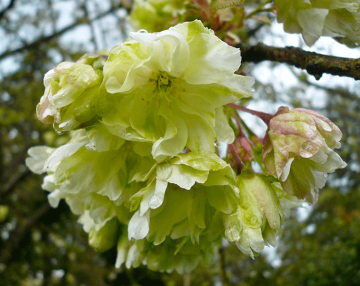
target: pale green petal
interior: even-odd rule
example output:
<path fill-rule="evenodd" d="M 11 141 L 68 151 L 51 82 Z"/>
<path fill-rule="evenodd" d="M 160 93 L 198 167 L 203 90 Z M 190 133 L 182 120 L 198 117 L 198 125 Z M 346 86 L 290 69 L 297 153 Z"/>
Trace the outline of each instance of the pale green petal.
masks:
<path fill-rule="evenodd" d="M 186 190 L 167 189 L 165 196 L 165 199 L 162 205 L 158 209 L 154 210 L 150 220 L 150 229 L 148 239 L 149 241 L 153 241 L 154 244 L 157 245 L 163 242 L 170 233 L 174 225 L 183 220 L 187 217 L 190 211 L 191 203 L 191 192 Z"/>
<path fill-rule="evenodd" d="M 191 84 L 201 84 L 220 83 L 225 80 L 239 68 L 241 63 L 240 50 L 230 46 L 218 38 L 208 34 L 195 34 L 189 42 L 190 54 L 190 59 L 189 64 L 185 72 L 184 79 Z"/>
<path fill-rule="evenodd" d="M 128 141 L 139 142 L 148 142 L 152 140 L 145 138 L 144 138 L 133 129 L 131 127 L 127 128 L 121 125 L 108 125 L 105 123 L 104 123 L 109 132 L 114 135 L 124 139 Z"/>
<path fill-rule="evenodd" d="M 228 120 L 224 114 L 222 106 L 218 108 L 216 108 L 215 119 L 215 131 L 217 136 L 217 140 L 223 142 L 227 144 L 231 144 L 234 142 L 235 138 L 235 134 L 233 130 L 229 125 Z"/>
<path fill-rule="evenodd" d="M 168 72 L 172 76 L 179 77 L 188 65 L 190 53 L 188 44 L 183 36 L 178 32 L 174 29 L 170 29 L 156 34 L 150 34 L 142 32 L 134 33 L 130 33 L 130 37 L 145 45 L 149 47 L 152 53 L 151 60 L 147 63 L 152 69 L 156 70 L 160 70 Z"/>
<path fill-rule="evenodd" d="M 196 153 L 205 154 L 209 152 L 214 152 L 215 149 L 214 140 L 216 136 L 214 126 L 212 126 L 200 116 L 188 114 L 182 118 L 187 126 L 188 134 L 188 140 L 185 146 L 191 150 L 191 151 Z"/>
<path fill-rule="evenodd" d="M 140 216 L 143 216 L 147 212 L 149 208 L 154 209 L 160 207 L 163 202 L 165 193 L 168 183 L 160 180 L 152 179 L 152 181 L 144 188 L 131 197 L 132 205 L 132 209 L 137 209 L 140 205 L 139 211 L 140 209 Z"/>
<path fill-rule="evenodd" d="M 78 99 L 73 102 L 69 107 L 61 111 L 61 117 L 60 122 L 56 122 L 60 128 L 66 128 L 66 130 L 70 130 L 75 129 L 80 125 L 89 121 L 96 116 L 96 109 L 95 107 L 97 99 L 99 95 L 99 86 L 94 86 L 96 87 L 89 88 L 84 91 Z"/>
<path fill-rule="evenodd" d="M 276 247 L 277 243 L 277 237 L 276 239 L 277 231 L 270 227 L 269 223 L 267 222 L 264 229 L 263 228 L 262 233 L 264 240 L 265 245 L 270 246 Z"/>
<path fill-rule="evenodd" d="M 159 139 L 164 132 L 166 124 L 164 119 L 157 115 L 158 106 L 154 100 L 150 101 L 151 102 L 146 102 L 142 99 L 141 95 L 137 95 L 133 105 L 137 107 L 133 109 L 131 114 L 130 121 L 131 125 L 142 137 L 150 139 L 151 141 L 155 141 Z"/>
<path fill-rule="evenodd" d="M 297 18 L 299 23 L 303 30 L 302 34 L 305 41 L 308 46 L 312 46 L 316 41 L 322 34 L 323 26 L 324 28 L 325 19 L 328 13 L 327 9 L 305 9 L 303 10 L 299 10 L 297 14 Z"/>
<path fill-rule="evenodd" d="M 230 215 L 224 216 L 224 222 L 225 232 L 225 236 L 228 241 L 233 242 L 238 241 L 240 238 L 242 228 L 240 222 L 238 218 L 238 214 L 236 213 Z"/>
<path fill-rule="evenodd" d="M 105 93 L 103 89 L 101 89 L 101 95 L 98 100 L 96 107 L 97 109 L 97 113 L 101 116 L 104 123 L 111 126 L 116 125 L 120 125 L 124 127 L 130 126 L 130 117 L 134 100 L 135 98 L 133 94 L 109 94 Z"/>
<path fill-rule="evenodd" d="M 149 226 L 150 214 L 151 213 L 147 212 L 142 216 L 140 216 L 140 211 L 136 211 L 138 212 L 135 212 L 131 219 L 130 219 L 128 227 L 128 235 L 129 241 L 131 238 L 138 239 L 142 239 L 146 237 L 149 231 Z"/>
<path fill-rule="evenodd" d="M 137 155 L 137 161 L 135 165 L 130 169 L 129 178 L 129 183 L 134 182 L 142 182 L 146 181 L 150 178 L 151 178 L 156 169 L 156 165 L 154 161 L 152 158 L 146 157 L 138 157 Z"/>
<path fill-rule="evenodd" d="M 99 152 L 114 150 L 118 149 L 124 144 L 125 140 L 121 138 L 110 133 L 106 127 L 106 125 L 101 122 L 98 123 L 90 126 L 91 127 L 86 128 L 86 133 L 90 141 L 86 146 L 87 149 L 92 150 Z"/>
<path fill-rule="evenodd" d="M 196 182 L 200 183 L 204 183 L 208 177 L 209 171 L 204 171 L 196 170 L 188 166 L 182 165 L 173 165 L 168 163 L 164 163 L 158 165 L 156 173 L 157 179 L 178 185 L 180 187 L 189 190 Z"/>
<path fill-rule="evenodd" d="M 180 154 L 175 157 L 171 161 L 172 164 L 189 166 L 197 170 L 203 171 L 218 170 L 228 167 L 228 165 L 220 158 L 215 154 L 211 152 L 207 153 L 206 155 L 204 154 L 198 154 L 191 152 L 184 154 Z"/>
<path fill-rule="evenodd" d="M 63 158 L 55 171 L 55 183 L 60 186 L 60 190 L 69 193 L 79 193 L 86 194 L 94 192 L 107 196 L 112 200 L 118 199 L 127 182 L 127 173 L 125 165 L 126 156 L 124 156 L 124 150 L 122 149 L 115 151 L 100 152 L 90 151 L 83 147 L 69 157 Z"/>
<path fill-rule="evenodd" d="M 242 231 L 240 239 L 236 242 L 237 247 L 243 252 L 243 253 L 248 255 L 254 259 L 254 254 L 257 255 L 264 247 L 264 241 L 263 239 L 261 230 L 257 228 L 255 229 L 250 228 L 246 228 L 246 229 Z"/>
<path fill-rule="evenodd" d="M 129 243 L 127 235 L 127 230 L 125 229 L 124 231 L 126 235 L 124 235 L 120 236 L 117 246 L 117 255 L 115 264 L 115 268 L 120 268 L 121 266 L 126 260 L 127 253 L 130 246 L 129 247 Z"/>
<path fill-rule="evenodd" d="M 156 180 L 156 183 L 155 190 L 154 194 L 149 201 L 149 206 L 151 209 L 155 209 L 159 207 L 163 202 L 166 188 L 167 188 L 168 183 L 160 180 Z"/>
<path fill-rule="evenodd" d="M 180 153 L 184 148 L 188 137 L 187 128 L 184 122 L 175 110 L 176 106 L 172 104 L 172 108 L 169 108 L 165 103 L 161 103 L 160 109 L 158 114 L 164 117 L 166 122 L 166 130 L 164 136 L 155 142 L 153 146 L 152 153 L 153 157 L 157 160 L 160 161 L 168 156 Z"/>
<path fill-rule="evenodd" d="M 181 94 L 181 96 L 176 101 L 176 103 L 180 110 L 185 113 L 192 114 L 200 116 L 210 124 L 214 127 L 215 119 L 215 109 L 211 103 L 205 98 L 207 97 L 202 97 L 196 94 L 192 94 L 185 92 Z"/>
<path fill-rule="evenodd" d="M 256 175 L 249 173 L 245 173 L 247 174 L 242 174 L 242 179 L 246 187 L 251 190 L 267 220 L 271 228 L 275 230 L 279 230 L 281 226 L 282 222 L 283 213 L 282 212 L 281 206 L 275 191 L 273 189 L 272 184 L 260 175 Z"/>
<path fill-rule="evenodd" d="M 54 191 L 57 187 L 55 184 L 55 182 L 54 175 L 52 174 L 44 177 L 43 184 L 41 185 L 42 189 L 47 191 L 50 192 Z"/>
<path fill-rule="evenodd" d="M 206 187 L 206 196 L 208 200 L 209 204 L 218 210 L 226 214 L 229 214 L 233 212 L 236 208 L 237 197 L 236 196 L 232 188 L 231 187 L 219 186 L 212 186 L 210 187 Z"/>
<path fill-rule="evenodd" d="M 76 152 L 82 147 L 86 144 L 88 143 L 88 141 L 83 131 L 80 131 L 73 139 L 66 144 L 56 149 L 47 160 L 45 163 L 44 168 L 45 171 L 55 171 L 55 169 L 62 160 L 72 155 Z"/>
<path fill-rule="evenodd" d="M 135 81 L 138 80 L 137 72 L 137 68 L 141 68 L 144 63 L 149 60 L 151 54 L 151 50 L 146 46 L 138 42 L 134 41 L 128 41 L 124 43 L 114 47 L 110 52 L 109 58 L 104 67 L 104 77 L 105 87 L 108 92 L 113 94 L 127 92 L 133 89 L 134 85 L 138 85 L 138 82 Z"/>
<path fill-rule="evenodd" d="M 66 197 L 66 195 L 59 190 L 57 189 L 53 191 L 47 196 L 47 198 L 51 207 L 56 208 L 57 208 L 60 202 L 60 200 Z"/>
<path fill-rule="evenodd" d="M 193 193 L 190 216 L 189 215 L 189 220 L 194 222 L 199 228 L 205 228 L 206 226 L 206 199 L 207 189 L 205 192 L 204 188 L 197 188 Z"/>
<path fill-rule="evenodd" d="M 117 240 L 117 234 L 118 228 L 119 226 L 116 218 L 113 218 L 105 223 L 100 229 L 95 229 L 89 232 L 89 245 L 99 252 L 103 252 L 110 249 L 111 248 L 116 244 Z"/>
<path fill-rule="evenodd" d="M 45 163 L 53 152 L 54 152 L 55 148 L 53 148 L 45 146 L 34 146 L 36 147 L 31 147 L 28 151 L 28 153 L 30 157 L 26 158 L 25 162 L 27 167 L 34 173 L 38 174 L 42 174 L 45 170 Z"/>
<path fill-rule="evenodd" d="M 178 31 L 186 38 L 187 42 L 190 42 L 194 36 L 194 35 L 201 34 L 205 34 L 214 35 L 214 32 L 210 29 L 206 28 L 201 21 L 197 20 L 190 22 L 186 22 L 179 24 L 172 28 L 170 29 L 175 29 Z"/>

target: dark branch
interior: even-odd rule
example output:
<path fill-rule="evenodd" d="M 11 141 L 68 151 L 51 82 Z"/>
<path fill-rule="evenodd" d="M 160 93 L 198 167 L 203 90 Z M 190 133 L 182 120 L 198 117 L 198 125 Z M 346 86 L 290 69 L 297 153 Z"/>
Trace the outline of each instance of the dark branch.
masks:
<path fill-rule="evenodd" d="M 15 0 L 11 0 L 9 4 L 5 9 L 0 12 L 0 20 L 5 14 L 5 13 L 13 7 L 15 3 Z"/>
<path fill-rule="evenodd" d="M 32 173 L 28 170 L 25 171 L 21 173 L 14 179 L 9 183 L 2 188 L 0 194 L 0 202 L 6 198 L 8 196 L 15 190 L 17 185 L 22 182 L 25 178 L 31 174 Z"/>
<path fill-rule="evenodd" d="M 14 54 L 23 52 L 30 49 L 33 49 L 44 43 L 50 42 L 50 41 L 59 36 L 73 29 L 79 25 L 82 24 L 88 24 L 89 20 L 85 18 L 81 18 L 83 19 L 79 19 L 72 24 L 61 30 L 49 36 L 40 38 L 32 43 L 11 51 L 8 51 L 0 55 L 0 60 L 6 57 Z M 113 7 L 111 8 L 107 11 L 91 19 L 91 21 L 94 21 L 99 19 L 112 13 L 117 9 L 123 7 L 119 6 L 117 7 Z"/>
<path fill-rule="evenodd" d="M 50 205 L 46 202 L 41 207 L 37 208 L 31 216 L 26 220 L 25 224 L 20 227 L 11 234 L 10 238 L 0 254 L 0 263 L 4 263 L 6 264 L 11 258 L 14 251 L 18 248 L 19 244 L 31 228 L 36 224 L 39 219 L 43 216 L 51 209 Z"/>
<path fill-rule="evenodd" d="M 240 45 L 236 46 L 241 49 L 242 61 L 245 62 L 251 62 L 258 63 L 266 60 L 289 64 L 299 68 L 305 69 L 308 73 L 314 76 L 318 81 L 324 73 L 341 76 L 345 76 L 360 80 L 360 59 L 341 58 L 333 56 L 323 55 L 312 52 L 308 52 L 301 49 L 300 48 L 290 47 L 281 48 L 269 46 L 262 44 L 257 44 L 259 45 L 247 47 Z"/>

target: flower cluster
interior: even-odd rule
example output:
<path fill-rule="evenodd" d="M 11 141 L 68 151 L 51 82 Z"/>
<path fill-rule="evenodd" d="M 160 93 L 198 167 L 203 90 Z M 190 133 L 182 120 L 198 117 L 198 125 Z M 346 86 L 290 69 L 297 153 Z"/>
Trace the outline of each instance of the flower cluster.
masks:
<path fill-rule="evenodd" d="M 89 244 L 99 251 L 106 251 L 117 245 L 117 266 L 135 267 L 145 263 L 151 270 L 189 272 L 200 262 L 210 264 L 213 260 L 215 246 L 224 238 L 235 243 L 242 252 L 253 257 L 267 245 L 276 245 L 276 236 L 289 209 L 299 205 L 305 197 L 312 203 L 318 190 L 324 183 L 323 172 L 331 172 L 343 165 L 341 159 L 331 149 L 339 147 L 340 131 L 327 119 L 316 113 L 301 109 L 293 111 L 282 109 L 271 119 L 264 154 L 264 164 L 270 173 L 256 174 L 251 170 L 251 161 L 236 175 L 231 165 L 216 155 L 216 143 L 223 142 L 231 145 L 235 139 L 234 124 L 228 112 L 224 114 L 224 105 L 236 102 L 242 98 L 252 96 L 254 79 L 236 74 L 241 62 L 240 51 L 224 43 L 199 21 L 182 23 L 161 33 L 133 32 L 130 39 L 113 48 L 110 52 L 84 56 L 76 63 L 64 62 L 45 74 L 45 93 L 37 107 L 37 115 L 44 123 L 52 123 L 58 132 L 70 131 L 72 140 L 57 149 L 39 145 L 30 149 L 26 164 L 36 174 L 46 173 L 42 188 L 50 193 L 47 200 L 55 208 L 63 198 L 89 235 Z M 243 133 L 233 149 L 247 150 L 242 159 L 250 161 L 262 157 L 252 153 L 252 144 Z M 241 161 L 239 154 L 235 154 L 236 159 Z"/>
<path fill-rule="evenodd" d="M 312 46 L 320 36 L 327 36 L 336 38 L 340 38 L 342 42 L 351 47 L 359 46 L 360 42 L 360 0 L 331 0 L 327 1 L 319 0 L 275 0 L 275 6 L 277 10 L 277 18 L 279 23 L 284 23 L 284 31 L 291 33 L 301 33 L 307 45 Z"/>

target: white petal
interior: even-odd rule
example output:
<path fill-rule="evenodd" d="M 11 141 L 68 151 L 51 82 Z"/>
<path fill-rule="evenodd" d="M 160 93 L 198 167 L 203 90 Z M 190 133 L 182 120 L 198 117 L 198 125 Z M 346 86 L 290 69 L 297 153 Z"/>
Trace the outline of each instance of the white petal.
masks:
<path fill-rule="evenodd" d="M 140 216 L 140 211 L 138 210 L 129 221 L 128 230 L 128 236 L 129 240 L 132 238 L 137 239 L 141 239 L 145 238 L 149 231 L 150 213 L 149 211 L 147 212 L 142 216 Z"/>

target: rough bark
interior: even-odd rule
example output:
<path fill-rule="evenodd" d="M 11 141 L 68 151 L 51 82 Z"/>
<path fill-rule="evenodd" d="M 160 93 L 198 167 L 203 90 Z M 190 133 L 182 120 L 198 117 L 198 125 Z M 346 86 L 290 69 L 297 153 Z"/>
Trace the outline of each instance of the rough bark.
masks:
<path fill-rule="evenodd" d="M 356 80 L 360 80 L 360 59 L 352 59 L 319 54 L 312 52 L 305 51 L 299 48 L 293 47 L 278 48 L 278 47 L 267 46 L 263 44 L 259 44 L 255 46 L 244 46 L 240 45 L 236 46 L 241 49 L 242 62 L 251 62 L 258 63 L 264 61 L 275 61 L 281 63 L 286 63 L 305 70 L 319 80 L 324 73 L 341 76 L 345 76 L 353 78 Z"/>

